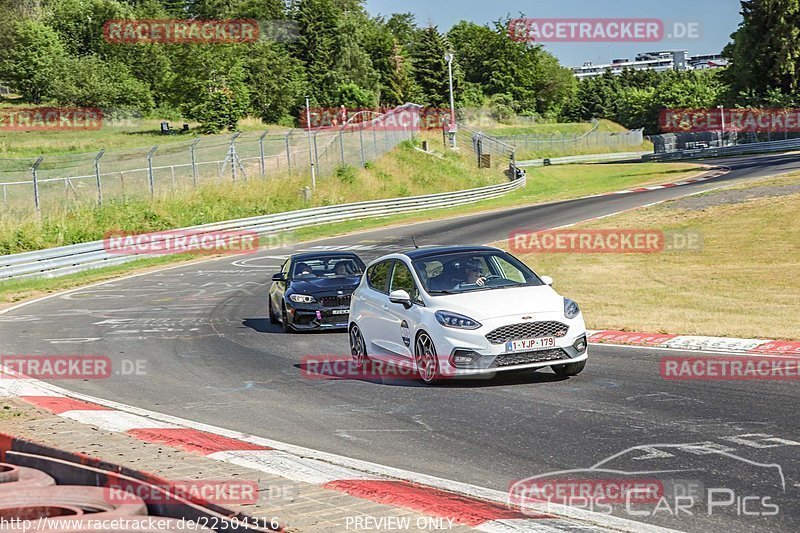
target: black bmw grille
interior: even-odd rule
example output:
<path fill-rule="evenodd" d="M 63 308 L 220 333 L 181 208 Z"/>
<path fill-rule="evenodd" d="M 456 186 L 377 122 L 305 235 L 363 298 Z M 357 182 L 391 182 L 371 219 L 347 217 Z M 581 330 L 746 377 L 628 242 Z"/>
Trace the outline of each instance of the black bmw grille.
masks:
<path fill-rule="evenodd" d="M 530 322 L 514 324 L 500 327 L 492 331 L 486 335 L 487 340 L 494 344 L 501 344 L 509 341 L 545 337 L 562 337 L 566 335 L 569 326 L 556 321 L 543 321 L 541 322 Z"/>
<path fill-rule="evenodd" d="M 502 354 L 496 357 L 491 367 L 502 367 L 542 362 L 563 360 L 569 358 L 563 350 L 559 348 L 558 349 L 540 350 L 538 351 Z"/>
<path fill-rule="evenodd" d="M 341 296 L 328 296 L 319 298 L 320 304 L 324 307 L 349 307 L 350 305 L 351 295 L 343 295 Z"/>

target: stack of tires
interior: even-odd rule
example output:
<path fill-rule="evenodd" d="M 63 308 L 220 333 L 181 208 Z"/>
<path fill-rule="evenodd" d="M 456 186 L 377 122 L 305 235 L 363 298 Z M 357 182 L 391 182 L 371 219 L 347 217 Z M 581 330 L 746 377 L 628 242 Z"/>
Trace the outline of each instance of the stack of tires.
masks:
<path fill-rule="evenodd" d="M 125 533 L 130 532 L 141 533 L 167 531 L 214 531 L 183 520 L 159 517 L 155 520 L 147 520 L 148 511 L 145 500 L 130 493 L 123 498 L 110 498 L 108 488 L 71 485 L 58 485 L 50 475 L 36 469 L 0 463 L 0 531 L 88 532 L 104 533 L 112 531 Z"/>

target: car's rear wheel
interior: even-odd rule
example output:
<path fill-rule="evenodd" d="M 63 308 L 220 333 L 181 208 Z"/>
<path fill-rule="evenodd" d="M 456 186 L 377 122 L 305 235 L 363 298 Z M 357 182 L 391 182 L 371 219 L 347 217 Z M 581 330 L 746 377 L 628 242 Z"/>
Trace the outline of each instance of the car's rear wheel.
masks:
<path fill-rule="evenodd" d="M 349 338 L 350 336 L 350 344 L 351 352 L 356 368 L 362 369 L 369 360 L 369 358 L 366 352 L 365 342 L 359 328 L 356 324 L 353 324 L 350 329 Z"/>
<path fill-rule="evenodd" d="M 281 320 L 282 328 L 285 333 L 290 333 L 294 331 L 288 320 L 288 315 L 285 304 L 282 305 Z"/>
<path fill-rule="evenodd" d="M 273 305 L 271 298 L 270 297 L 268 304 L 269 310 L 269 315 L 270 323 L 274 325 L 279 323 L 279 321 L 277 316 L 274 310 Z"/>
<path fill-rule="evenodd" d="M 417 337 L 415 345 L 415 361 L 418 374 L 421 380 L 428 384 L 435 384 L 439 381 L 440 377 L 438 359 L 435 347 L 433 341 L 427 333 L 423 331 Z"/>
<path fill-rule="evenodd" d="M 559 365 L 552 365 L 551 367 L 554 372 L 559 376 L 565 377 L 578 375 L 585 367 L 586 363 L 586 360 L 577 362 Z"/>

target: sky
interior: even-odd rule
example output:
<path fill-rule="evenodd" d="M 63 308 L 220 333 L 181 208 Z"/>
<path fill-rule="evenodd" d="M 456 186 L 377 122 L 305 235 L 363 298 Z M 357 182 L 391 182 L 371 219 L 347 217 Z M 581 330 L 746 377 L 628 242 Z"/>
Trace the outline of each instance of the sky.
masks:
<path fill-rule="evenodd" d="M 739 0 L 488 0 L 366 0 L 367 10 L 374 15 L 388 15 L 395 12 L 412 12 L 420 26 L 431 22 L 444 32 L 461 20 L 484 24 L 509 15 L 514 19 L 521 16 L 537 18 L 657 18 L 665 21 L 665 27 L 672 28 L 672 23 L 699 23 L 699 39 L 666 39 L 660 42 L 596 43 L 545 43 L 545 49 L 557 57 L 563 66 L 578 66 L 589 60 L 595 64 L 610 63 L 612 59 L 621 58 L 635 59 L 636 53 L 659 50 L 687 49 L 690 55 L 719 53 L 730 40 L 730 34 L 736 30 L 741 20 Z"/>

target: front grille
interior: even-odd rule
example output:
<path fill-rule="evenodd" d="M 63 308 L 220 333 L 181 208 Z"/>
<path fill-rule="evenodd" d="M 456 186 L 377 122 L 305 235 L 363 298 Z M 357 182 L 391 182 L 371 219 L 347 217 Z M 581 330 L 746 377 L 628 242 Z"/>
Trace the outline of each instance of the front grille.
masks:
<path fill-rule="evenodd" d="M 320 304 L 324 307 L 349 307 L 350 305 L 351 295 L 344 295 L 342 296 L 330 296 L 320 297 L 319 300 Z"/>
<path fill-rule="evenodd" d="M 502 344 L 509 341 L 546 337 L 563 337 L 567 334 L 568 326 L 562 323 L 555 321 L 544 321 L 542 322 L 529 322 L 503 326 L 492 331 L 486 335 L 487 340 L 494 344 Z"/>
<path fill-rule="evenodd" d="M 503 354 L 496 357 L 491 367 L 502 367 L 559 360 L 570 359 L 562 348 L 527 352 Z"/>

